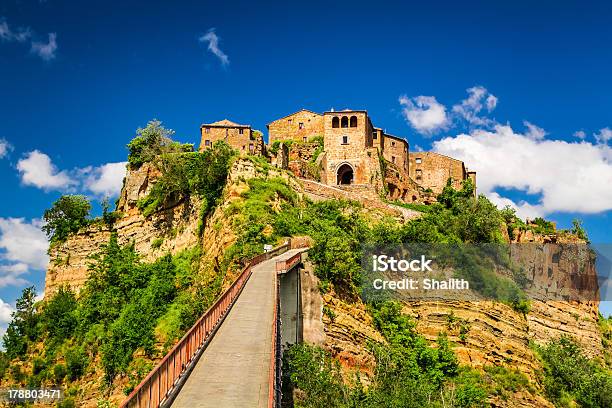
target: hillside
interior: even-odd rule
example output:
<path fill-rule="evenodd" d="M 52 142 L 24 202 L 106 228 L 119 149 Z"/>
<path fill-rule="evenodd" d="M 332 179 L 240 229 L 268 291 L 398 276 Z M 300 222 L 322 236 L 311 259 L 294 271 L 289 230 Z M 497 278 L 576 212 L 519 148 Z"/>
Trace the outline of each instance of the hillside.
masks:
<path fill-rule="evenodd" d="M 36 304 L 28 294 L 12 325 L 7 351 L 3 356 L 2 385 L 63 385 L 69 397 L 60 406 L 114 406 L 124 397 L 232 281 L 244 260 L 263 251 L 263 244 L 276 245 L 288 236 L 309 236 L 313 243 L 305 273 L 311 283 L 305 312 L 311 321 L 304 339 L 309 344 L 292 348 L 285 357 L 286 393 L 296 406 L 423 406 L 424 401 L 433 406 L 570 406 L 576 400 L 583 406 L 610 406 L 605 397 L 612 386 L 606 362 L 610 339 L 609 323 L 599 317 L 596 302 L 431 301 L 367 304 L 358 296 L 362 243 L 432 242 L 542 242 L 548 236 L 580 242 L 575 231 L 546 234 L 520 222 L 511 212 L 498 210 L 484 197 L 475 198 L 468 182 L 462 190 L 445 189 L 434 206 L 405 208 L 382 199 L 301 180 L 288 171 L 277 169 L 260 156 L 240 156 L 220 142 L 214 148 L 198 154 L 179 144 L 164 144 L 153 154 L 145 149 L 131 149 L 130 166 L 114 210 L 83 223 L 64 236 L 52 238 L 44 301 Z M 575 377 L 577 383 L 563 382 L 568 375 Z"/>

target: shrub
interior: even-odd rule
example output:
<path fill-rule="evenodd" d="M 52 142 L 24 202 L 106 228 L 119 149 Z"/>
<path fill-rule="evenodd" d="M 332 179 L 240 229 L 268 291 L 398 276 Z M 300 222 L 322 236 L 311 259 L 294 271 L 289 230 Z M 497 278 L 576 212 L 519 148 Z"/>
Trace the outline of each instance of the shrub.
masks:
<path fill-rule="evenodd" d="M 200 153 L 170 154 L 162 154 L 157 162 L 162 175 L 156 182 L 147 196 L 138 202 L 138 206 L 146 218 L 164 206 L 186 198 L 193 194 L 201 198 L 204 204 L 201 216 L 205 217 L 215 206 L 225 184 L 230 164 L 236 152 L 222 140 L 214 143 L 212 148 Z"/>
<path fill-rule="evenodd" d="M 76 346 L 78 347 L 71 348 L 66 351 L 65 356 L 66 366 L 68 378 L 73 381 L 79 378 L 84 374 L 87 367 L 89 363 L 89 359 L 87 354 L 83 348 Z"/>
<path fill-rule="evenodd" d="M 339 363 L 334 360 L 323 349 L 303 344 L 296 344 L 288 349 L 285 354 L 285 372 L 290 373 L 288 377 L 292 384 L 303 392 L 304 396 L 296 406 L 317 408 L 322 407 L 342 407 L 348 405 L 349 391 L 343 383 Z"/>
<path fill-rule="evenodd" d="M 65 365 L 63 364 L 56 364 L 53 369 L 53 375 L 56 382 L 60 384 L 62 383 L 67 374 L 67 370 Z"/>
<path fill-rule="evenodd" d="M 64 195 L 54 202 L 51 208 L 45 211 L 43 216 L 44 224 L 42 228 L 52 243 L 64 241 L 70 234 L 78 232 L 79 229 L 89 224 L 89 218 L 91 206 L 87 198 L 81 195 Z"/>
<path fill-rule="evenodd" d="M 562 337 L 557 340 L 552 341 L 545 346 L 537 349 L 544 366 L 544 384 L 547 396 L 555 403 L 573 400 L 583 407 L 612 407 L 612 374 L 610 370 L 587 358 L 576 341 L 568 337 Z"/>
<path fill-rule="evenodd" d="M 42 315 L 42 321 L 45 329 L 49 334 L 51 340 L 58 344 L 72 335 L 78 323 L 75 313 L 77 306 L 77 302 L 74 294 L 69 288 L 61 287 L 59 289 L 47 303 L 44 308 Z"/>

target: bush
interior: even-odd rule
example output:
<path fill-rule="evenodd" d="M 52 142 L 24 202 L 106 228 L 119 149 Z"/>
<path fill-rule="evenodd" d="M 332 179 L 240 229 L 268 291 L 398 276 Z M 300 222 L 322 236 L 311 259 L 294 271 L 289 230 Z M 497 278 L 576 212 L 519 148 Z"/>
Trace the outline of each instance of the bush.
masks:
<path fill-rule="evenodd" d="M 89 359 L 87 354 L 83 348 L 76 346 L 78 347 L 71 348 L 66 351 L 65 356 L 67 375 L 71 382 L 79 378 L 84 374 L 87 367 L 89 363 Z"/>
<path fill-rule="evenodd" d="M 171 154 L 162 154 L 157 162 L 162 175 L 156 182 L 147 196 L 138 202 L 138 206 L 146 218 L 164 206 L 174 203 L 193 195 L 200 197 L 205 205 L 201 214 L 204 218 L 215 206 L 225 184 L 230 164 L 236 152 L 223 141 L 217 141 L 212 148 L 199 153 Z"/>
<path fill-rule="evenodd" d="M 612 406 L 612 371 L 587 358 L 576 341 L 568 337 L 562 337 L 538 349 L 538 353 L 543 363 L 544 369 L 544 384 L 547 396 L 555 403 L 561 403 L 565 401 L 576 401 L 580 406 L 591 408 Z"/>
<path fill-rule="evenodd" d="M 71 337 L 78 323 L 75 313 L 78 305 L 74 294 L 69 288 L 61 287 L 59 289 L 47 303 L 44 308 L 42 315 L 43 326 L 48 333 L 50 338 L 54 343 L 59 344 L 65 339 Z"/>
<path fill-rule="evenodd" d="M 304 393 L 304 397 L 299 400 L 296 406 L 317 408 L 322 407 L 339 407 L 348 406 L 349 392 L 342 379 L 339 363 L 331 358 L 323 349 L 303 344 L 296 344 L 288 349 L 285 354 L 285 372 L 289 373 L 288 378 L 294 387 L 298 388 Z"/>
<path fill-rule="evenodd" d="M 65 365 L 63 364 L 56 364 L 53 369 L 53 375 L 55 380 L 58 384 L 62 383 L 67 374 L 67 370 Z"/>
<path fill-rule="evenodd" d="M 87 198 L 81 195 L 64 195 L 54 202 L 51 208 L 45 211 L 43 216 L 44 224 L 42 228 L 52 243 L 64 241 L 70 234 L 78 232 L 80 228 L 88 225 L 90 221 L 89 218 L 91 206 Z"/>

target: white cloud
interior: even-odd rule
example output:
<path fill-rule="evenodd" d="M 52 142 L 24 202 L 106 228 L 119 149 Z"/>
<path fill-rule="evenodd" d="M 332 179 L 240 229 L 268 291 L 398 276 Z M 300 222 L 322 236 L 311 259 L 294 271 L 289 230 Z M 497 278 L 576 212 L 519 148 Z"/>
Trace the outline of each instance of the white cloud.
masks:
<path fill-rule="evenodd" d="M 11 269 L 6 269 L 2 271 L 18 274 L 25 272 L 26 267 L 39 270 L 46 269 L 49 259 L 47 254 L 48 242 L 46 236 L 41 229 L 43 222 L 39 219 L 34 219 L 29 222 L 22 218 L 0 218 L 0 249 L 4 251 L 0 255 L 0 260 L 12 262 Z"/>
<path fill-rule="evenodd" d="M 87 170 L 84 182 L 85 187 L 96 195 L 102 197 L 115 196 L 119 195 L 126 172 L 126 168 L 127 162 L 119 162 L 115 163 L 108 163 L 98 167 L 92 168 Z"/>
<path fill-rule="evenodd" d="M 120 192 L 125 175 L 127 162 L 121 162 L 107 163 L 96 167 L 92 166 L 67 170 L 59 170 L 53 163 L 50 157 L 46 154 L 37 150 L 28 153 L 18 161 L 17 166 L 23 184 L 40 188 L 46 191 L 53 190 L 68 193 L 79 191 L 83 193 L 91 193 L 97 197 L 108 197 L 117 196 Z"/>
<path fill-rule="evenodd" d="M 497 105 L 498 99 L 497 97 L 491 94 L 489 94 L 486 99 L 486 106 L 488 111 L 490 112 L 494 109 L 495 109 Z"/>
<path fill-rule="evenodd" d="M 14 311 L 13 307 L 9 304 L 0 299 L 0 349 L 3 349 L 1 340 L 6 332 L 8 325 L 12 319 L 12 314 Z"/>
<path fill-rule="evenodd" d="M 490 93 L 489 93 L 487 89 L 481 86 L 476 86 L 467 89 L 468 97 L 459 103 L 453 106 L 452 111 L 460 118 L 473 125 L 490 126 L 494 124 L 494 121 L 486 117 L 481 116 L 480 113 L 485 108 L 487 112 L 491 112 L 497 106 L 498 98 Z"/>
<path fill-rule="evenodd" d="M 470 133 L 442 139 L 433 143 L 433 150 L 464 161 L 471 169 L 478 172 L 478 189 L 493 200 L 509 203 L 507 199 L 494 192 L 496 188 L 509 188 L 540 196 L 536 204 L 519 203 L 515 205 L 525 214 L 537 214 L 544 215 L 554 212 L 596 213 L 612 209 L 612 160 L 612 148 L 608 145 L 579 142 L 569 142 L 558 140 L 535 139 L 525 134 L 516 133 L 510 126 L 496 125 L 493 130 L 475 130 Z"/>
<path fill-rule="evenodd" d="M 597 133 L 594 135 L 596 139 L 599 143 L 604 143 L 604 144 L 611 140 L 612 140 L 612 131 L 609 127 L 605 127 L 607 128 L 600 129 L 599 133 Z"/>
<path fill-rule="evenodd" d="M 12 41 L 20 42 L 24 42 L 31 37 L 32 33 L 30 28 L 19 28 L 15 31 L 11 29 L 6 21 L 0 21 L 0 40 L 7 42 L 14 42 Z"/>
<path fill-rule="evenodd" d="M 229 58 L 219 47 L 219 42 L 220 38 L 215 32 L 215 28 L 211 28 L 207 33 L 199 38 L 199 42 L 208 43 L 208 50 L 218 57 L 224 67 L 225 66 L 229 65 Z"/>
<path fill-rule="evenodd" d="M 524 121 L 523 124 L 527 127 L 527 131 L 525 134 L 525 136 L 531 139 L 536 140 L 540 140 L 542 139 L 548 134 L 544 129 L 533 124 L 528 121 Z"/>
<path fill-rule="evenodd" d="M 573 136 L 578 138 L 581 139 L 586 139 L 586 135 L 585 131 L 581 130 L 577 130 L 579 131 L 574 132 Z"/>
<path fill-rule="evenodd" d="M 33 270 L 41 271 L 46 269 L 49 258 L 47 254 L 48 242 L 46 237 L 41 228 L 41 221 L 36 219 L 29 222 L 22 218 L 0 218 L 0 287 L 13 286 L 23 286 L 29 282 L 24 276 Z"/>
<path fill-rule="evenodd" d="M 0 40 L 4 42 L 13 42 L 24 43 L 30 39 L 31 48 L 30 52 L 38 56 L 46 62 L 55 58 L 55 53 L 58 47 L 57 42 L 57 37 L 56 33 L 48 33 L 48 38 L 47 42 L 37 41 L 34 40 L 35 35 L 32 29 L 28 27 L 15 29 L 17 30 L 12 29 L 4 19 L 0 19 Z"/>
<path fill-rule="evenodd" d="M 404 95 L 399 98 L 399 103 L 403 106 L 402 111 L 403 116 L 416 131 L 425 135 L 430 135 L 440 130 L 448 129 L 449 122 L 446 111 L 446 107 L 438 102 L 434 96 L 418 96 L 414 98 L 409 98 Z"/>
<path fill-rule="evenodd" d="M 46 190 L 54 190 L 65 191 L 70 189 L 77 184 L 66 171 L 59 171 L 51 161 L 49 156 L 37 150 L 28 153 L 25 158 L 18 161 L 17 168 L 21 176 L 22 182 L 26 185 L 31 185 Z"/>
<path fill-rule="evenodd" d="M 14 311 L 10 304 L 7 303 L 0 299 L 0 325 L 4 325 L 9 323 L 11 321 L 12 317 L 13 316 L 11 316 Z"/>
<path fill-rule="evenodd" d="M 12 148 L 8 141 L 5 140 L 0 138 L 0 159 L 4 158 Z"/>
<path fill-rule="evenodd" d="M 48 33 L 48 42 L 32 42 L 31 47 L 31 53 L 35 54 L 45 61 L 49 61 L 55 58 L 55 53 L 58 47 L 56 40 L 56 33 Z"/>
<path fill-rule="evenodd" d="M 517 203 L 510 199 L 506 197 L 502 197 L 499 193 L 495 192 L 489 192 L 486 197 L 499 208 L 502 209 L 509 206 L 515 209 L 518 217 L 522 219 L 533 219 L 543 215 L 543 208 L 539 205 L 532 205 L 525 201 L 521 201 Z"/>

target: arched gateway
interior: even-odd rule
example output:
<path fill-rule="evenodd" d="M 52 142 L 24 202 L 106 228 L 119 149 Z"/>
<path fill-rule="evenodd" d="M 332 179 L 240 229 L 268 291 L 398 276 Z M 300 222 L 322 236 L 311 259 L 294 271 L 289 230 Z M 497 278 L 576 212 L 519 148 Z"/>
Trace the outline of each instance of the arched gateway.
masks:
<path fill-rule="evenodd" d="M 354 171 L 352 167 L 348 163 L 344 163 L 338 168 L 337 173 L 337 185 L 348 185 L 353 184 L 354 178 Z"/>

